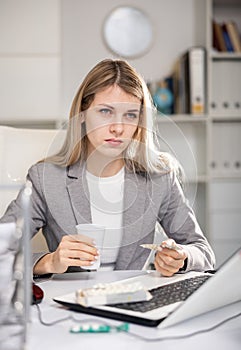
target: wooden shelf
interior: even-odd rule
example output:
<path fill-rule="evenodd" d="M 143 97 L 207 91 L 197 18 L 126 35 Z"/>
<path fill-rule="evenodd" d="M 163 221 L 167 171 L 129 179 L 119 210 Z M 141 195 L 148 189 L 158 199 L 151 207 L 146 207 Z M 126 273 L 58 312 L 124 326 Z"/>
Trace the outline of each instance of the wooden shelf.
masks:
<path fill-rule="evenodd" d="M 182 123 L 187 123 L 206 122 L 208 118 L 207 115 L 199 115 L 181 114 L 172 114 L 174 115 L 164 116 L 157 116 L 156 119 L 157 123 L 169 122 Z"/>
<path fill-rule="evenodd" d="M 212 120 L 214 122 L 238 122 L 240 121 L 241 123 L 241 115 L 210 115 L 210 120 Z"/>
<path fill-rule="evenodd" d="M 188 178 L 188 176 L 185 180 L 186 183 L 191 183 L 189 184 L 194 183 L 194 184 L 197 183 L 197 184 L 200 183 L 198 184 L 204 183 L 204 184 L 208 182 L 208 178 L 207 175 L 198 175 L 196 179 L 192 178 Z"/>
<path fill-rule="evenodd" d="M 213 60 L 215 61 L 224 60 L 241 60 L 241 53 L 231 52 L 214 52 L 216 53 L 212 53 L 208 56 Z"/>
<path fill-rule="evenodd" d="M 241 5 L 240 0 L 228 0 L 228 3 L 227 0 L 213 0 L 214 7 L 215 6 L 228 6 L 226 7 L 234 6 L 234 7 L 238 6 L 240 7 Z"/>
<path fill-rule="evenodd" d="M 56 126 L 62 122 L 57 119 L 59 118 L 53 119 L 52 119 L 45 117 L 45 120 L 44 118 L 40 120 L 41 119 L 18 119 L 0 120 L 0 125 L 7 126 L 9 126 L 19 128 L 38 129 L 56 129 Z"/>
<path fill-rule="evenodd" d="M 211 180 L 241 180 L 241 173 L 229 173 L 225 174 L 211 174 L 210 177 Z"/>

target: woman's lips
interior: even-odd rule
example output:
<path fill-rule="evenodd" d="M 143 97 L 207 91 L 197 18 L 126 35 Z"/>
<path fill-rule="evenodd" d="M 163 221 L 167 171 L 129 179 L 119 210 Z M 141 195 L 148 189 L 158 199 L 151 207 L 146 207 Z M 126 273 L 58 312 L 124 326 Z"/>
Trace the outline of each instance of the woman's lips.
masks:
<path fill-rule="evenodd" d="M 117 146 L 123 143 L 123 141 L 119 139 L 107 139 L 104 141 L 113 146 Z"/>

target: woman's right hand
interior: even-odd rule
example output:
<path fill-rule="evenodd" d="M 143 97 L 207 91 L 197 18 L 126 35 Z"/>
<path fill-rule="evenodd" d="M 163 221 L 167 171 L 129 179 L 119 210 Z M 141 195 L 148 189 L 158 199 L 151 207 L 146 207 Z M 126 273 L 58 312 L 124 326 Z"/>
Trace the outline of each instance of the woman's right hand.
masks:
<path fill-rule="evenodd" d="M 84 236 L 76 235 L 66 235 L 62 237 L 62 238 L 55 252 L 47 254 L 42 258 L 38 261 L 34 267 L 34 274 L 59 273 L 63 273 L 67 270 L 69 266 L 85 267 L 90 266 L 95 262 L 98 257 L 99 253 L 92 240 L 88 237 Z"/>

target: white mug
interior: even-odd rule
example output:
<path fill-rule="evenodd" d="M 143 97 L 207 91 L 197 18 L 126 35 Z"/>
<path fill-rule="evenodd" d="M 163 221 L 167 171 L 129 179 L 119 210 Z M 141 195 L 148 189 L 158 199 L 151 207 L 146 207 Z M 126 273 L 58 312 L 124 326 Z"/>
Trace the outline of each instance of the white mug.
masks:
<path fill-rule="evenodd" d="M 100 258 L 103 246 L 104 237 L 105 233 L 105 227 L 100 225 L 92 224 L 78 224 L 77 226 L 76 224 L 77 233 L 80 235 L 86 236 L 92 239 L 95 243 L 97 250 L 98 248 L 99 254 L 98 259 L 94 261 L 92 265 L 80 267 L 83 269 L 92 270 L 97 270 L 100 266 Z"/>

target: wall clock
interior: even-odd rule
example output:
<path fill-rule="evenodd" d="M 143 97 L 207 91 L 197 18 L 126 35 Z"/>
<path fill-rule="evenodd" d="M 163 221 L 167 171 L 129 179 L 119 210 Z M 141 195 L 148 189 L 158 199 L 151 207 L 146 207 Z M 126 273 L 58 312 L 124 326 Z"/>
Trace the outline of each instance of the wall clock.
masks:
<path fill-rule="evenodd" d="M 107 17 L 104 22 L 103 31 L 104 39 L 109 49 L 116 54 L 123 57 L 129 58 L 133 58 L 141 56 L 147 53 L 152 43 L 153 37 L 153 32 L 152 25 L 147 15 L 141 10 L 133 7 L 127 6 L 122 6 L 114 9 Z"/>

